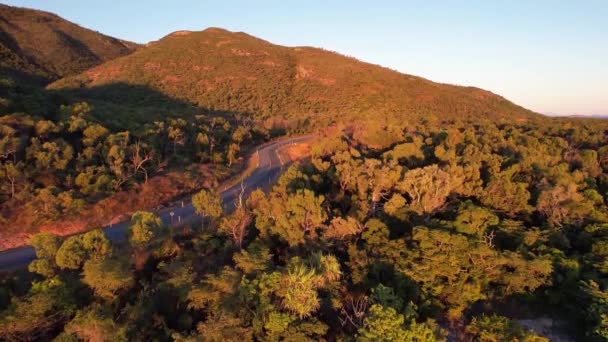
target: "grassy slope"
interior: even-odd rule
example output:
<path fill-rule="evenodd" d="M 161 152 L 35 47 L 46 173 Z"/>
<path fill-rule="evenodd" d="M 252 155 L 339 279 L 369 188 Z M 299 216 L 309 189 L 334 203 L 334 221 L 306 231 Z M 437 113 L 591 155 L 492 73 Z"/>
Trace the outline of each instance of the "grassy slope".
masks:
<path fill-rule="evenodd" d="M 20 73 L 37 76 L 42 80 L 51 80 L 79 73 L 93 66 L 98 65 L 104 62 L 130 53 L 136 49 L 139 45 L 107 36 L 102 34 L 79 26 L 50 13 L 36 10 L 7 6 L 0 3 L 0 67 L 7 73 Z"/>
<path fill-rule="evenodd" d="M 485 90 L 435 83 L 422 78 L 404 74 L 321 49 L 302 47 L 291 48 L 275 45 L 243 33 L 236 33 L 214 27 L 200 32 L 181 31 L 169 35 L 140 49 L 133 54 L 107 62 L 77 75 L 60 80 L 51 85 L 50 89 L 107 89 L 105 93 L 96 93 L 97 98 L 109 100 L 121 94 L 111 92 L 113 83 L 146 88 L 203 109 L 254 114 L 256 119 L 278 121 L 290 125 L 312 122 L 320 127 L 343 121 L 348 122 L 355 119 L 370 118 L 390 125 L 392 121 L 400 123 L 409 119 L 434 119 L 447 120 L 459 118 L 521 121 L 540 118 L 540 116 Z"/>

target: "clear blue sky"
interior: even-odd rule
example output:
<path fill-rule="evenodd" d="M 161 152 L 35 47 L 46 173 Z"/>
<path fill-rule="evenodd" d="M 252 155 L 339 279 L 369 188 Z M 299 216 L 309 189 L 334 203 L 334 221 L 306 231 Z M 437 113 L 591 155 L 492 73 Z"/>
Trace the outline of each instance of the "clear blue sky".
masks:
<path fill-rule="evenodd" d="M 498 0 L 458 1 L 454 0 L 384 1 L 258 1 L 152 0 L 144 1 L 122 0 L 95 1 L 91 0 L 10 0 L 8 4 L 47 10 L 58 14 L 83 26 L 117 37 L 142 43 L 157 39 L 176 30 L 200 30 L 212 26 L 246 32 L 278 44 L 291 46 L 306 45 L 326 48 L 370 62 L 440 82 L 478 86 L 502 95 L 515 102 L 538 112 L 560 114 L 608 114 L 608 0 Z"/>

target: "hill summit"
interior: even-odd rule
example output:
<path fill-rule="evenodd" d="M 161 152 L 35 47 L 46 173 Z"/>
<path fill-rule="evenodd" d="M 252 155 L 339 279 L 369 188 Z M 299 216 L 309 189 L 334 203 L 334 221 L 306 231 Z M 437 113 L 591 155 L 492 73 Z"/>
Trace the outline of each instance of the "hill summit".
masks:
<path fill-rule="evenodd" d="M 259 118 L 272 118 L 290 125 L 313 121 L 325 125 L 340 121 L 370 118 L 375 120 L 430 119 L 515 120 L 526 120 L 537 115 L 501 97 L 483 89 L 435 83 L 419 77 L 405 74 L 322 49 L 309 47 L 288 47 L 276 45 L 242 32 L 233 32 L 218 28 L 209 28 L 200 32 L 178 31 L 150 44 L 127 56 L 112 60 L 77 75 L 60 80 L 51 85 L 52 89 L 87 89 L 103 87 L 107 92 L 100 97 L 107 99 L 126 95 L 111 93 L 113 83 L 141 87 L 210 111 L 225 111 L 252 114 Z"/>

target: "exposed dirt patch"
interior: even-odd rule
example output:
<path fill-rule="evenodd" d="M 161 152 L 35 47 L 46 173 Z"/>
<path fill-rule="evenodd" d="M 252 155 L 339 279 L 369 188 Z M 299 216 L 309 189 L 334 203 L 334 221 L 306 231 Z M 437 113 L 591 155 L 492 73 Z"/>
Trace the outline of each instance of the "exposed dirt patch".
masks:
<path fill-rule="evenodd" d="M 233 42 L 233 40 L 221 40 L 223 41 L 219 41 L 216 43 L 216 47 L 220 47 L 224 45 L 229 44 Z"/>
<path fill-rule="evenodd" d="M 314 70 L 310 67 L 306 67 L 302 65 L 298 65 L 296 68 L 296 79 L 300 80 L 303 79 L 308 79 L 316 81 L 326 86 L 330 86 L 335 84 L 336 83 L 336 79 L 332 78 L 327 78 L 315 76 L 315 74 Z"/>
<path fill-rule="evenodd" d="M 308 78 L 312 76 L 313 74 L 313 73 L 312 69 L 304 67 L 305 66 L 299 65 L 297 67 L 297 72 L 296 77 L 297 79 Z"/>
<path fill-rule="evenodd" d="M 239 56 L 250 56 L 253 54 L 245 50 L 241 49 L 232 48 L 231 50 L 232 54 Z"/>
<path fill-rule="evenodd" d="M 260 63 L 260 64 L 272 67 L 274 67 L 278 65 L 277 63 L 271 60 L 265 60 Z"/>
<path fill-rule="evenodd" d="M 211 67 L 206 65 L 193 65 L 192 68 L 193 71 L 206 71 L 211 70 Z"/>
<path fill-rule="evenodd" d="M 279 150 L 279 153 L 286 156 L 292 161 L 296 161 L 304 159 L 310 156 L 311 152 L 311 147 L 310 142 L 302 142 L 296 143 L 292 145 L 287 145 Z"/>
<path fill-rule="evenodd" d="M 149 71 L 158 71 L 162 69 L 160 63 L 150 62 L 146 62 L 144 65 L 144 70 Z"/>
<path fill-rule="evenodd" d="M 327 78 L 315 78 L 315 80 L 326 86 L 331 86 L 335 84 L 336 82 L 336 80 L 335 79 Z"/>
<path fill-rule="evenodd" d="M 189 35 L 193 32 L 192 31 L 184 30 L 180 30 L 182 31 L 177 31 L 170 34 L 169 36 L 184 36 Z"/>
<path fill-rule="evenodd" d="M 177 76 L 173 75 L 167 75 L 166 78 L 165 76 L 161 82 L 162 83 L 175 83 L 180 82 L 181 78 Z"/>

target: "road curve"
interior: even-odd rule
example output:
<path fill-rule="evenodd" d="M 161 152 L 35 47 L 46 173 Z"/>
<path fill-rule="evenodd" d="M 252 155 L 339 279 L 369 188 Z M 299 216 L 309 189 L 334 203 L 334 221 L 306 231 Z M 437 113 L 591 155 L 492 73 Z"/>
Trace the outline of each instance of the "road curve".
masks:
<path fill-rule="evenodd" d="M 290 162 L 282 160 L 278 153 L 279 148 L 289 144 L 297 143 L 311 139 L 311 136 L 303 136 L 270 142 L 261 146 L 257 149 L 259 163 L 257 168 L 247 177 L 242 182 L 246 195 L 258 188 L 264 188 L 268 189 L 269 184 L 275 179 Z M 34 248 L 28 245 L 0 252 L 0 271 L 9 271 L 25 267 L 36 258 Z M 180 220 L 186 220 L 192 218 L 195 214 L 191 201 L 184 201 L 183 203 L 175 207 L 166 208 L 156 212 L 165 224 L 176 223 Z M 103 227 L 105 235 L 113 242 L 119 242 L 125 239 L 129 220 Z M 220 195 L 223 201 L 224 210 L 231 210 L 234 206 L 237 198 L 241 191 L 241 182 L 221 192 Z"/>

